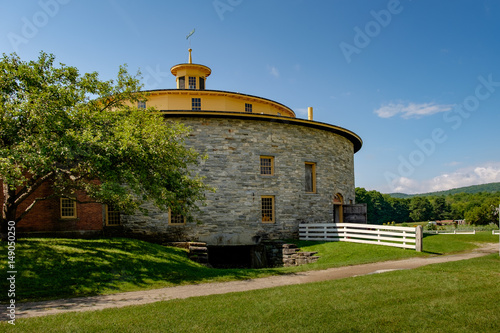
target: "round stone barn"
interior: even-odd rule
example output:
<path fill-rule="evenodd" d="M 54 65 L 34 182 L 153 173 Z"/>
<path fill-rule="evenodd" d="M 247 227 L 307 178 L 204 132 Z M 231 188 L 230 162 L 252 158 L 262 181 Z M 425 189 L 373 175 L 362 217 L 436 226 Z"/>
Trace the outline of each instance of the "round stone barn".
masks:
<path fill-rule="evenodd" d="M 209 157 L 193 170 L 205 177 L 204 182 L 217 191 L 206 193 L 206 205 L 200 207 L 200 212 L 193 212 L 194 221 L 149 207 L 149 215 L 122 216 L 122 226 L 126 232 L 159 238 L 168 241 L 194 241 L 205 242 L 209 245 L 253 245 L 265 240 L 298 238 L 298 223 L 311 222 L 344 222 L 344 207 L 354 204 L 355 196 L 354 167 L 354 154 L 362 147 L 362 141 L 358 135 L 346 129 L 334 125 L 312 121 L 312 108 L 309 108 L 309 119 L 298 119 L 290 108 L 270 99 L 234 92 L 206 89 L 206 81 L 212 70 L 206 66 L 193 63 L 189 49 L 189 62 L 172 66 L 171 71 L 176 78 L 177 89 L 150 90 L 147 102 L 139 107 L 153 106 L 162 112 L 167 120 L 181 122 L 192 129 L 186 145 Z"/>

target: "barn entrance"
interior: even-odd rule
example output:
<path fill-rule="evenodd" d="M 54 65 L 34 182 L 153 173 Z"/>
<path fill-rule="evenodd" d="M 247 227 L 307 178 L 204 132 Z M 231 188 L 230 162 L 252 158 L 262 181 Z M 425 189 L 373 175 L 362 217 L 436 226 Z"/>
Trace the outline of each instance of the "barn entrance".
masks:
<path fill-rule="evenodd" d="M 343 196 L 339 193 L 338 193 L 334 196 L 333 201 L 333 223 L 343 223 Z"/>
<path fill-rule="evenodd" d="M 208 256 L 210 265 L 215 268 L 262 268 L 267 267 L 266 248 L 262 245 L 234 245 L 232 246 L 208 246 Z"/>

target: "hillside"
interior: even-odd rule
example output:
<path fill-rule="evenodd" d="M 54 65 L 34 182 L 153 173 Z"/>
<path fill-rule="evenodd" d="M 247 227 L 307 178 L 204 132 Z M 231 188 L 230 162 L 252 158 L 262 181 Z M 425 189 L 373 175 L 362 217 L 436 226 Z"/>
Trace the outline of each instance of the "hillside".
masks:
<path fill-rule="evenodd" d="M 496 192 L 500 192 L 500 182 L 496 182 L 498 183 L 493 183 L 477 185 L 470 186 L 457 188 L 448 190 L 418 194 L 393 193 L 389 193 L 390 196 L 396 198 L 410 198 L 416 196 L 439 196 L 444 195 L 442 196 L 450 195 L 458 193 L 464 193 L 473 194 L 481 192 L 490 192 L 488 193 Z"/>

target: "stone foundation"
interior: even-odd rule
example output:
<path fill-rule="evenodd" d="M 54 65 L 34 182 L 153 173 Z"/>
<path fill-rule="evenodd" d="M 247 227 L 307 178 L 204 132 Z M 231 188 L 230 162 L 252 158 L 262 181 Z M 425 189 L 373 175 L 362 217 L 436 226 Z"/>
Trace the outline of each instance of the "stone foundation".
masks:
<path fill-rule="evenodd" d="M 278 242 L 272 242 L 266 243 L 266 250 L 268 262 L 271 265 L 268 267 L 283 267 L 298 266 L 302 265 L 316 262 L 320 257 L 314 255 L 318 252 L 303 252 L 294 244 L 289 244 L 282 242 L 276 241 Z"/>
<path fill-rule="evenodd" d="M 242 263 L 247 263 L 248 268 L 284 267 L 297 266 L 316 262 L 320 257 L 314 255 L 318 252 L 303 252 L 294 244 L 289 244 L 282 241 L 270 241 L 254 246 L 226 246 L 227 251 L 237 252 L 239 251 L 231 251 L 234 249 L 247 248 L 250 253 L 246 252 L 241 254 L 243 256 L 240 261 Z M 188 255 L 189 259 L 202 264 L 209 265 L 209 251 L 206 243 L 196 242 L 169 242 L 162 245 L 182 248 L 188 250 Z"/>
<path fill-rule="evenodd" d="M 208 258 L 208 251 L 206 243 L 198 242 L 170 242 L 168 243 L 162 244 L 166 246 L 171 246 L 181 248 L 188 250 L 188 258 L 193 261 L 206 265 L 209 263 Z"/>

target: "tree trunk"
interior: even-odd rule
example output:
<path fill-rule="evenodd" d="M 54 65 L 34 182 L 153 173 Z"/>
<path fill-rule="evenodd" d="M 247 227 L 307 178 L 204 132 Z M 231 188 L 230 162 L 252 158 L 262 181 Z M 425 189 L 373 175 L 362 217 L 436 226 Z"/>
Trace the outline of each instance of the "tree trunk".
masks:
<path fill-rule="evenodd" d="M 15 199 L 16 191 L 9 188 L 8 184 L 3 183 L 3 192 L 4 200 L 2 210 L 2 217 L 0 223 L 0 232 L 2 241 L 7 239 L 8 223 L 10 221 L 15 221 L 16 219 L 17 206 L 15 203 Z"/>

